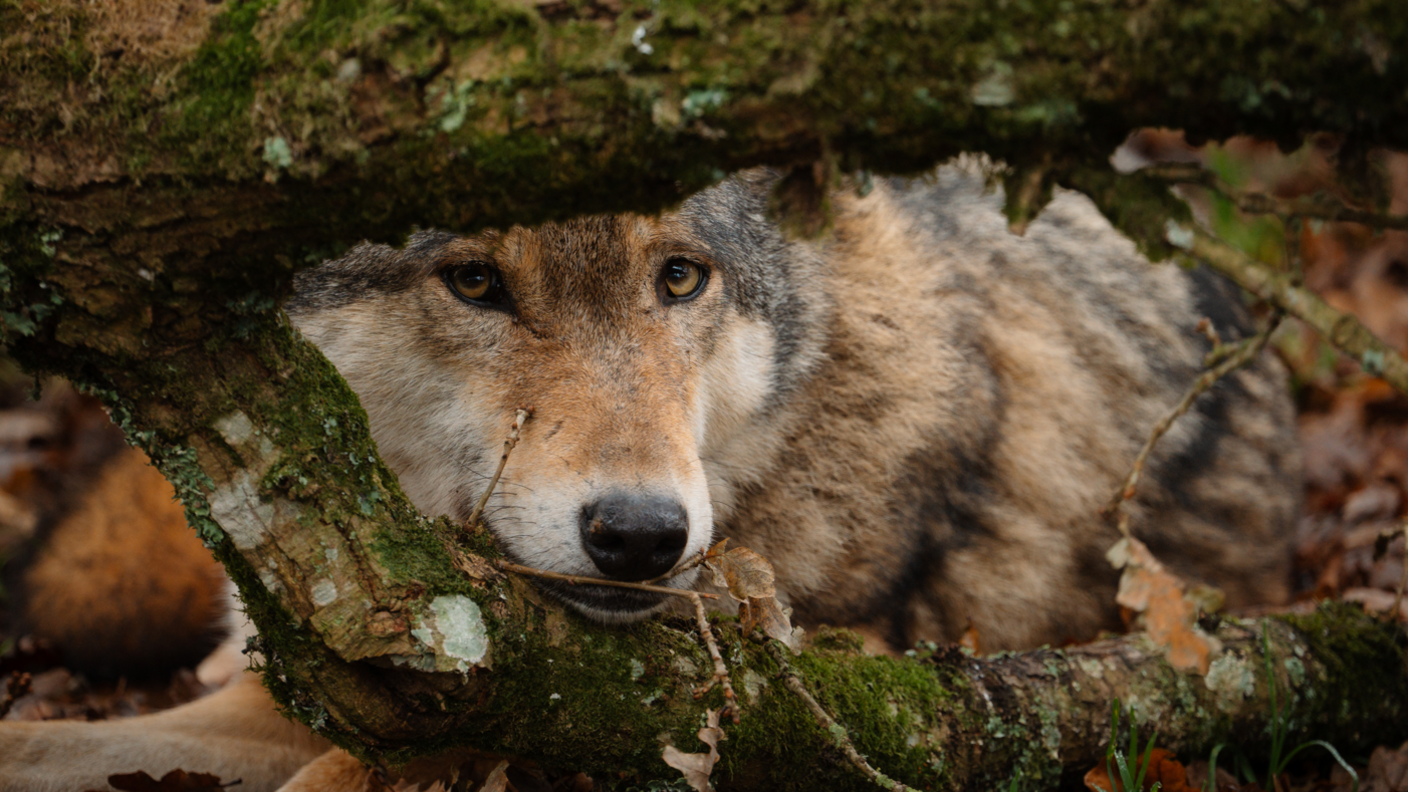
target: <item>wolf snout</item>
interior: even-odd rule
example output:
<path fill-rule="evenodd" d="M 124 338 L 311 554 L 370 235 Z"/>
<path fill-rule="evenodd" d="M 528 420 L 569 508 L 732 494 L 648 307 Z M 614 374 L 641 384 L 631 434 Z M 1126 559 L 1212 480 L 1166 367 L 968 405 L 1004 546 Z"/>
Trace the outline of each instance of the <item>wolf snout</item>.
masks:
<path fill-rule="evenodd" d="M 582 512 L 581 529 L 585 550 L 597 568 L 608 577 L 628 581 L 640 581 L 656 577 L 669 571 L 680 558 L 688 542 L 688 519 L 686 509 L 671 497 L 625 493 L 612 493 L 586 507 Z"/>

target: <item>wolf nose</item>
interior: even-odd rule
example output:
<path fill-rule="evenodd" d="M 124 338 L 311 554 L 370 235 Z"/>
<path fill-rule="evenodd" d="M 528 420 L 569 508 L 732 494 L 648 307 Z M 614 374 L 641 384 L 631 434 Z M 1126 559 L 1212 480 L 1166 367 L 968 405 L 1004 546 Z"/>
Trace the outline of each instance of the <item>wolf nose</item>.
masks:
<path fill-rule="evenodd" d="M 581 530 L 586 551 L 598 569 L 611 578 L 628 581 L 640 581 L 656 577 L 669 571 L 681 556 L 688 540 L 687 514 L 681 504 L 670 498 L 617 493 L 609 495 L 586 507 L 582 512 Z"/>

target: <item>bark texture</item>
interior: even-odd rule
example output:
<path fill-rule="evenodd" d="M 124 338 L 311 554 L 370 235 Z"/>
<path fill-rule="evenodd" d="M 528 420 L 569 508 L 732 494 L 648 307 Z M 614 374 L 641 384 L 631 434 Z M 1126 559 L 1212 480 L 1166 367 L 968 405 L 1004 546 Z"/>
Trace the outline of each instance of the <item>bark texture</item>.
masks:
<path fill-rule="evenodd" d="M 737 167 L 762 163 L 810 168 L 823 181 L 837 170 L 917 171 L 962 150 L 983 150 L 1011 164 L 1015 214 L 1032 211 L 1053 182 L 1085 180 L 1099 192 L 1109 151 L 1136 126 L 1182 126 L 1197 138 L 1252 132 L 1297 145 L 1307 132 L 1339 133 L 1350 166 L 1372 146 L 1408 147 L 1408 20 L 1397 0 L 1342 2 L 939 3 L 417 2 L 0 0 L 0 307 L 11 352 L 30 370 L 61 373 L 100 396 L 178 488 L 191 520 L 235 577 L 263 635 L 267 682 L 291 712 L 355 751 L 399 758 L 462 743 L 574 767 L 673 776 L 659 760 L 661 733 L 689 746 L 705 705 L 688 694 L 710 665 L 690 633 L 666 623 L 608 631 L 563 614 L 488 568 L 489 539 L 416 515 L 375 453 L 360 406 L 321 355 L 294 335 L 278 307 L 296 271 L 367 237 L 393 240 L 418 225 L 465 230 L 592 211 L 653 210 Z M 1097 741 L 1113 686 L 1148 684 L 1148 712 L 1185 718 L 1182 747 L 1246 731 L 1265 686 L 1229 634 L 1227 668 L 1238 696 L 1172 672 L 1138 643 L 993 660 L 893 661 L 823 647 L 796 660 L 798 669 L 880 769 L 914 784 L 951 787 L 1021 771 L 1033 783 L 1053 776 Z M 1278 627 L 1278 667 L 1316 692 L 1294 723 L 1362 740 L 1405 702 L 1397 631 L 1340 614 L 1298 634 Z M 818 757 L 831 750 L 803 707 L 768 684 L 769 659 L 737 634 L 725 633 L 749 713 L 724 746 L 724 777 L 786 789 L 843 782 Z M 1123 227 L 1163 226 L 1162 202 L 1118 201 L 1108 189 L 1102 204 Z"/>

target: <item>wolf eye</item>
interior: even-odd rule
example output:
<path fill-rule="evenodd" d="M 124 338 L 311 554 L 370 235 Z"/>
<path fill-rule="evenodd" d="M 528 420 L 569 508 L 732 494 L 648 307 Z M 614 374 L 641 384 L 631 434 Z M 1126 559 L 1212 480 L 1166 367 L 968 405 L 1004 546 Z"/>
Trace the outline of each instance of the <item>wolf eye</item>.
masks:
<path fill-rule="evenodd" d="M 661 275 L 661 279 L 668 297 L 673 301 L 687 300 L 697 295 L 707 281 L 706 271 L 699 265 L 684 258 L 671 258 L 666 263 Z"/>
<path fill-rule="evenodd" d="M 498 272 L 483 262 L 476 261 L 448 268 L 442 277 L 450 290 L 463 299 L 472 303 L 485 304 L 495 304 L 502 301 L 503 291 Z"/>

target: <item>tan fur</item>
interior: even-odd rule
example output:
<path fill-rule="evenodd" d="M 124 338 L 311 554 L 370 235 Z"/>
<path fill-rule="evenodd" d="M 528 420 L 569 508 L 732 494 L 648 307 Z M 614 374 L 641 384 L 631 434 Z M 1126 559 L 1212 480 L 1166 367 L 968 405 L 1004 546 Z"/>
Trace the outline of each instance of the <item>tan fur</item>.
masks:
<path fill-rule="evenodd" d="M 328 792 L 335 790 L 342 792 L 379 792 L 387 787 L 376 779 L 372 770 L 344 751 L 333 749 L 303 767 L 280 788 L 278 792 Z"/>
<path fill-rule="evenodd" d="M 241 791 L 266 792 L 276 789 L 304 765 L 329 750 L 328 743 L 278 713 L 256 676 L 248 673 L 230 686 L 199 700 L 168 711 L 133 718 L 94 722 L 3 723 L 0 733 L 0 792 L 69 792 L 108 789 L 107 778 L 110 774 L 143 771 L 157 779 L 174 769 L 215 774 L 226 782 L 242 778 Z"/>
<path fill-rule="evenodd" d="M 505 553 L 526 564 L 574 574 L 607 575 L 589 548 L 594 504 L 619 493 L 664 497 L 687 516 L 687 557 L 724 534 L 770 558 L 798 621 L 860 627 L 869 645 L 902 650 L 917 640 L 955 641 L 971 621 L 986 650 L 1082 639 L 1119 622 L 1113 600 L 1116 576 L 1102 556 L 1117 535 L 1098 516 L 1150 429 L 1200 371 L 1206 343 L 1192 326 L 1206 310 L 1228 338 L 1248 331 L 1245 315 L 1217 286 L 1172 266 L 1152 267 L 1081 196 L 1061 192 L 1021 239 L 1011 233 L 971 161 L 924 182 L 880 184 L 867 198 L 839 193 L 833 237 L 817 246 L 787 241 L 763 216 L 772 177 L 759 171 L 736 176 L 661 218 L 605 217 L 465 238 L 436 233 L 417 234 L 403 250 L 367 245 L 300 277 L 289 315 L 335 364 L 362 400 L 380 451 L 420 510 L 466 519 L 497 459 L 504 432 L 520 406 L 536 409 L 484 515 Z M 1206 395 L 1158 446 L 1133 507 L 1133 528 L 1166 563 L 1187 577 L 1224 586 L 1233 604 L 1287 596 L 1288 528 L 1297 508 L 1300 476 L 1284 373 L 1267 357 Z M 580 611 L 606 622 L 642 618 L 664 603 L 603 586 L 550 590 Z M 471 261 L 499 272 L 508 298 L 486 304 L 454 296 L 448 274 Z M 297 778 L 297 789 L 356 787 L 367 779 L 346 756 L 332 753 Z M 663 296 L 661 277 L 672 258 L 685 257 L 711 273 L 705 289 L 684 303 Z M 166 738 L 151 717 L 128 721 L 129 751 Z M 78 726 L 54 739 L 54 752 L 87 733 Z M 0 751 L 0 779 L 13 766 Z M 670 583 L 694 585 L 692 573 Z"/>

